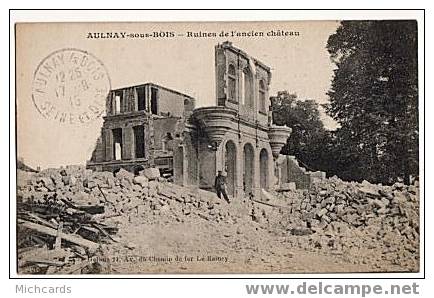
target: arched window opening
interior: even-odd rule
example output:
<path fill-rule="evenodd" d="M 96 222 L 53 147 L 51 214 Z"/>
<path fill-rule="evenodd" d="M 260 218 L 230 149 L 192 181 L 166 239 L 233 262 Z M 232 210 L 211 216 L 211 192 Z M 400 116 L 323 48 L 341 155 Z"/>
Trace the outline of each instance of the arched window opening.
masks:
<path fill-rule="evenodd" d="M 253 101 L 254 103 L 253 96 L 253 76 L 251 72 L 248 68 L 245 68 L 243 72 L 244 84 L 244 104 L 249 107 L 252 108 L 253 108 Z"/>
<path fill-rule="evenodd" d="M 114 95 L 113 110 L 114 113 L 112 114 L 118 114 L 122 112 L 123 106 L 123 91 L 115 91 Z"/>
<path fill-rule="evenodd" d="M 234 65 L 230 64 L 229 63 L 228 72 L 228 96 L 229 100 L 236 101 L 237 101 L 236 90 L 236 70 Z"/>
<path fill-rule="evenodd" d="M 266 88 L 264 80 L 261 79 L 259 82 L 259 111 L 262 113 L 266 114 Z"/>

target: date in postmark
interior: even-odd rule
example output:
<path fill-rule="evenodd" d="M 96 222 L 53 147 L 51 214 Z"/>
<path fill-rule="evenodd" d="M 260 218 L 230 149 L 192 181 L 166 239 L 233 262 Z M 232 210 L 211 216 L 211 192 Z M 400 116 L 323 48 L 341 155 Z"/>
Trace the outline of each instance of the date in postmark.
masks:
<path fill-rule="evenodd" d="M 86 124 L 102 116 L 105 110 L 105 105 L 106 99 L 111 87 L 110 78 L 104 64 L 97 58 L 88 52 L 79 49 L 69 48 L 67 49 L 61 49 L 52 53 L 42 60 L 36 69 L 33 79 L 32 92 L 32 99 L 35 106 L 38 111 L 44 118 L 64 124 Z"/>

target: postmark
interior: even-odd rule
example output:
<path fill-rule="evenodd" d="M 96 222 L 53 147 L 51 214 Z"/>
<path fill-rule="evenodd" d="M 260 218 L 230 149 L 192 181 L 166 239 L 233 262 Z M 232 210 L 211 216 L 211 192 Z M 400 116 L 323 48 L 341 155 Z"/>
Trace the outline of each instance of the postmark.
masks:
<path fill-rule="evenodd" d="M 35 106 L 38 111 L 44 118 L 63 124 L 86 124 L 102 116 L 105 110 L 105 106 L 106 98 L 111 88 L 110 78 L 107 70 L 104 65 L 99 59 L 89 52 L 73 48 L 67 48 L 53 52 L 41 61 L 35 71 L 33 79 L 32 90 L 32 99 Z"/>

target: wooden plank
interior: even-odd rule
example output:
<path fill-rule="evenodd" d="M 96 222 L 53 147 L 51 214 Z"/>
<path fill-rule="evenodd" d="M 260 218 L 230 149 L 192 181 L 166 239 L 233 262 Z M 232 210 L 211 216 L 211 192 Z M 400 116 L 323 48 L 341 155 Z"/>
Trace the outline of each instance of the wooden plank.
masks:
<path fill-rule="evenodd" d="M 97 214 L 93 215 L 90 221 L 99 224 L 98 221 L 105 219 L 111 218 L 123 215 L 119 212 L 115 212 L 117 213 L 109 214 Z"/>
<path fill-rule="evenodd" d="M 92 214 L 103 214 L 105 211 L 105 207 L 102 205 L 76 205 L 76 208 L 87 213 Z"/>
<path fill-rule="evenodd" d="M 64 223 L 60 222 L 57 229 L 56 239 L 55 242 L 54 249 L 61 249 L 61 244 L 62 236 L 61 238 L 62 234 L 63 224 Z"/>
<path fill-rule="evenodd" d="M 81 246 L 85 247 L 91 250 L 96 250 L 99 246 L 99 244 L 85 239 L 80 237 L 76 235 L 68 234 L 66 234 L 62 232 L 58 235 L 65 240 L 78 245 Z M 44 226 L 34 223 L 19 219 L 18 222 L 21 226 L 38 232 L 41 233 L 55 237 L 57 237 L 57 230 Z"/>
<path fill-rule="evenodd" d="M 113 238 L 108 232 L 104 230 L 104 228 L 97 224 L 92 224 L 92 226 L 96 228 L 101 232 L 107 237 L 111 240 L 115 242 L 119 242 L 119 241 Z"/>
<path fill-rule="evenodd" d="M 75 209 L 77 210 L 76 206 L 65 198 L 61 198 L 61 201 L 65 203 L 69 208 Z"/>
<path fill-rule="evenodd" d="M 106 203 L 111 204 L 109 205 L 115 206 L 114 203 L 110 202 L 107 198 L 106 195 L 102 190 L 102 189 L 98 183 L 97 186 L 97 187 L 101 193 Z"/>
<path fill-rule="evenodd" d="M 34 264 L 52 266 L 56 266 L 60 267 L 65 265 L 65 262 L 55 260 L 51 260 L 42 258 L 34 257 L 36 258 L 29 258 L 24 261 L 26 261 L 26 265 L 30 265 Z"/>
<path fill-rule="evenodd" d="M 38 223 L 55 229 L 57 228 L 57 226 L 50 222 L 41 218 L 35 214 L 30 212 L 25 214 L 29 216 Z"/>

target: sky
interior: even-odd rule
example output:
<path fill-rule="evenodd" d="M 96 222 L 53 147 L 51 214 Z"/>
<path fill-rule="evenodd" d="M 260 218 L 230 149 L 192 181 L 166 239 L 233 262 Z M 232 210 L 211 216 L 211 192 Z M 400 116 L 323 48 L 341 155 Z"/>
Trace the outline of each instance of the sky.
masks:
<path fill-rule="evenodd" d="M 32 100 L 32 88 L 35 71 L 42 60 L 54 52 L 66 48 L 75 48 L 89 52 L 103 63 L 109 75 L 112 89 L 144 83 L 151 82 L 191 95 L 196 99 L 196 107 L 215 105 L 215 89 L 214 48 L 216 44 L 229 40 L 237 47 L 271 67 L 272 77 L 270 88 L 270 97 L 283 89 L 297 94 L 300 99 L 312 99 L 321 104 L 329 101 L 326 93 L 330 87 L 334 66 L 325 47 L 329 35 L 334 33 L 339 24 L 337 21 L 295 21 L 291 22 L 187 23 L 50 23 L 18 24 L 17 29 L 16 49 L 17 103 L 17 143 L 18 157 L 23 158 L 24 162 L 33 167 L 47 168 L 71 164 L 84 164 L 89 159 L 99 135 L 102 124 L 102 117 L 84 125 L 61 124 L 53 120 L 44 118 L 35 107 Z M 89 33 L 123 32 L 135 34 L 172 32 L 173 37 L 109 39 L 88 38 Z M 230 35 L 234 32 L 264 32 L 264 37 L 219 37 L 222 31 Z M 266 36 L 271 30 L 275 33 L 279 31 L 299 32 L 299 36 Z M 326 127 L 333 130 L 337 124 L 323 113 L 323 120 Z M 216 37 L 189 37 L 187 32 L 202 33 L 216 33 Z"/>

